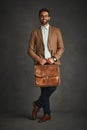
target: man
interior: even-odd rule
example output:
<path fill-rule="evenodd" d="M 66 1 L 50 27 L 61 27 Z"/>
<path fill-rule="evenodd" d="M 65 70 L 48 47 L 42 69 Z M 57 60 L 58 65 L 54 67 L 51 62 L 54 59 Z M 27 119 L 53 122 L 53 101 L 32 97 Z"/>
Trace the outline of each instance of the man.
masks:
<path fill-rule="evenodd" d="M 32 32 L 29 40 L 29 44 L 28 53 L 34 61 L 35 64 L 45 65 L 46 64 L 56 64 L 60 65 L 60 59 L 64 51 L 64 46 L 62 36 L 60 29 L 50 25 L 49 23 L 51 16 L 50 18 L 50 13 L 48 9 L 44 8 L 39 11 L 39 19 L 41 23 L 41 26 L 33 31 Z M 35 101 L 34 100 L 33 106 L 32 117 L 34 121 L 37 117 L 38 111 L 41 109 L 39 108 L 43 108 L 44 115 L 41 117 L 39 121 L 40 123 L 43 122 L 47 121 L 51 119 L 51 115 L 50 104 L 49 99 L 53 92 L 56 90 L 57 86 L 52 86 L 54 87 L 46 87 L 40 88 L 41 90 L 41 94 L 39 98 Z"/>

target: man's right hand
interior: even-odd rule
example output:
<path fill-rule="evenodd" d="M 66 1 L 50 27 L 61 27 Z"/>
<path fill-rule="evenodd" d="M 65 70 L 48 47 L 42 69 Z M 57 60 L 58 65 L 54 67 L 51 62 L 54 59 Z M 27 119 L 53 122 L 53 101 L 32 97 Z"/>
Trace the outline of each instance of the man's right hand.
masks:
<path fill-rule="evenodd" d="M 46 59 L 41 58 L 39 61 L 39 62 L 41 65 L 45 65 L 47 63 Z"/>

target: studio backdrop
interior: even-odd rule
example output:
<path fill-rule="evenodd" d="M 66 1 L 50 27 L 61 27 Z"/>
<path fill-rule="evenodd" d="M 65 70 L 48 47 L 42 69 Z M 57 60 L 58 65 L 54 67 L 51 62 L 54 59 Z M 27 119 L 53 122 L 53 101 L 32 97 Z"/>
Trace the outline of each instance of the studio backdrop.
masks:
<path fill-rule="evenodd" d="M 12 0 L 5 1 L 7 0 L 1 0 L 0 5 L 0 113 L 6 113 L 4 112 L 21 114 L 25 113 L 27 114 L 31 112 L 32 104 L 33 100 L 37 97 L 40 92 L 39 88 L 35 87 L 33 83 L 34 82 L 33 69 L 33 60 L 27 55 L 28 42 L 30 35 L 31 31 L 41 25 L 40 24 L 38 14 L 39 9 L 45 7 L 49 9 L 51 13 L 51 20 L 50 24 L 56 26 L 60 28 L 63 36 L 65 51 L 61 59 L 61 85 L 57 89 L 54 95 L 53 93 L 52 103 L 52 107 L 53 111 L 60 112 L 72 111 L 73 112 L 79 112 L 83 113 L 87 111 L 87 82 L 86 78 L 87 56 L 87 18 L 86 14 L 87 10 L 86 8 L 86 4 L 84 0 L 80 0 L 79 2 L 71 0 L 65 0 L 64 2 L 60 0 L 43 0 L 45 1 L 38 0 L 37 2 L 34 0 L 29 1 L 27 0 L 16 0 L 10 1 Z"/>

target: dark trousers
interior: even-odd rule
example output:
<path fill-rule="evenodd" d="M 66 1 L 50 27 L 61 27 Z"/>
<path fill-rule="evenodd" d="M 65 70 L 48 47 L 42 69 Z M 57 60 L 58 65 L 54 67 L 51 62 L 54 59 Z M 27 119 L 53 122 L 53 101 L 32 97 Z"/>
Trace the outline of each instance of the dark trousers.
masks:
<path fill-rule="evenodd" d="M 42 107 L 44 112 L 44 114 L 49 114 L 49 116 L 51 112 L 50 109 L 50 105 L 49 98 L 56 89 L 58 87 L 55 86 L 53 87 L 48 87 L 40 88 L 41 90 L 41 94 L 38 100 L 35 101 L 36 105 L 40 108 Z"/>

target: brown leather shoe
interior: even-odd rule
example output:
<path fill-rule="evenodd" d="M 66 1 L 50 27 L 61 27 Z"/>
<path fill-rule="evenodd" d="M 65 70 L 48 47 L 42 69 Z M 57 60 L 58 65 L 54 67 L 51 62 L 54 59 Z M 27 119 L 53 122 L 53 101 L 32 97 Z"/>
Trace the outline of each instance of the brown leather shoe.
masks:
<path fill-rule="evenodd" d="M 39 111 L 39 108 L 35 103 L 34 101 L 33 105 L 32 118 L 34 120 L 36 120 L 38 111 Z"/>
<path fill-rule="evenodd" d="M 39 123 L 45 122 L 46 121 L 51 120 L 51 116 L 47 114 L 45 114 L 39 121 Z"/>

